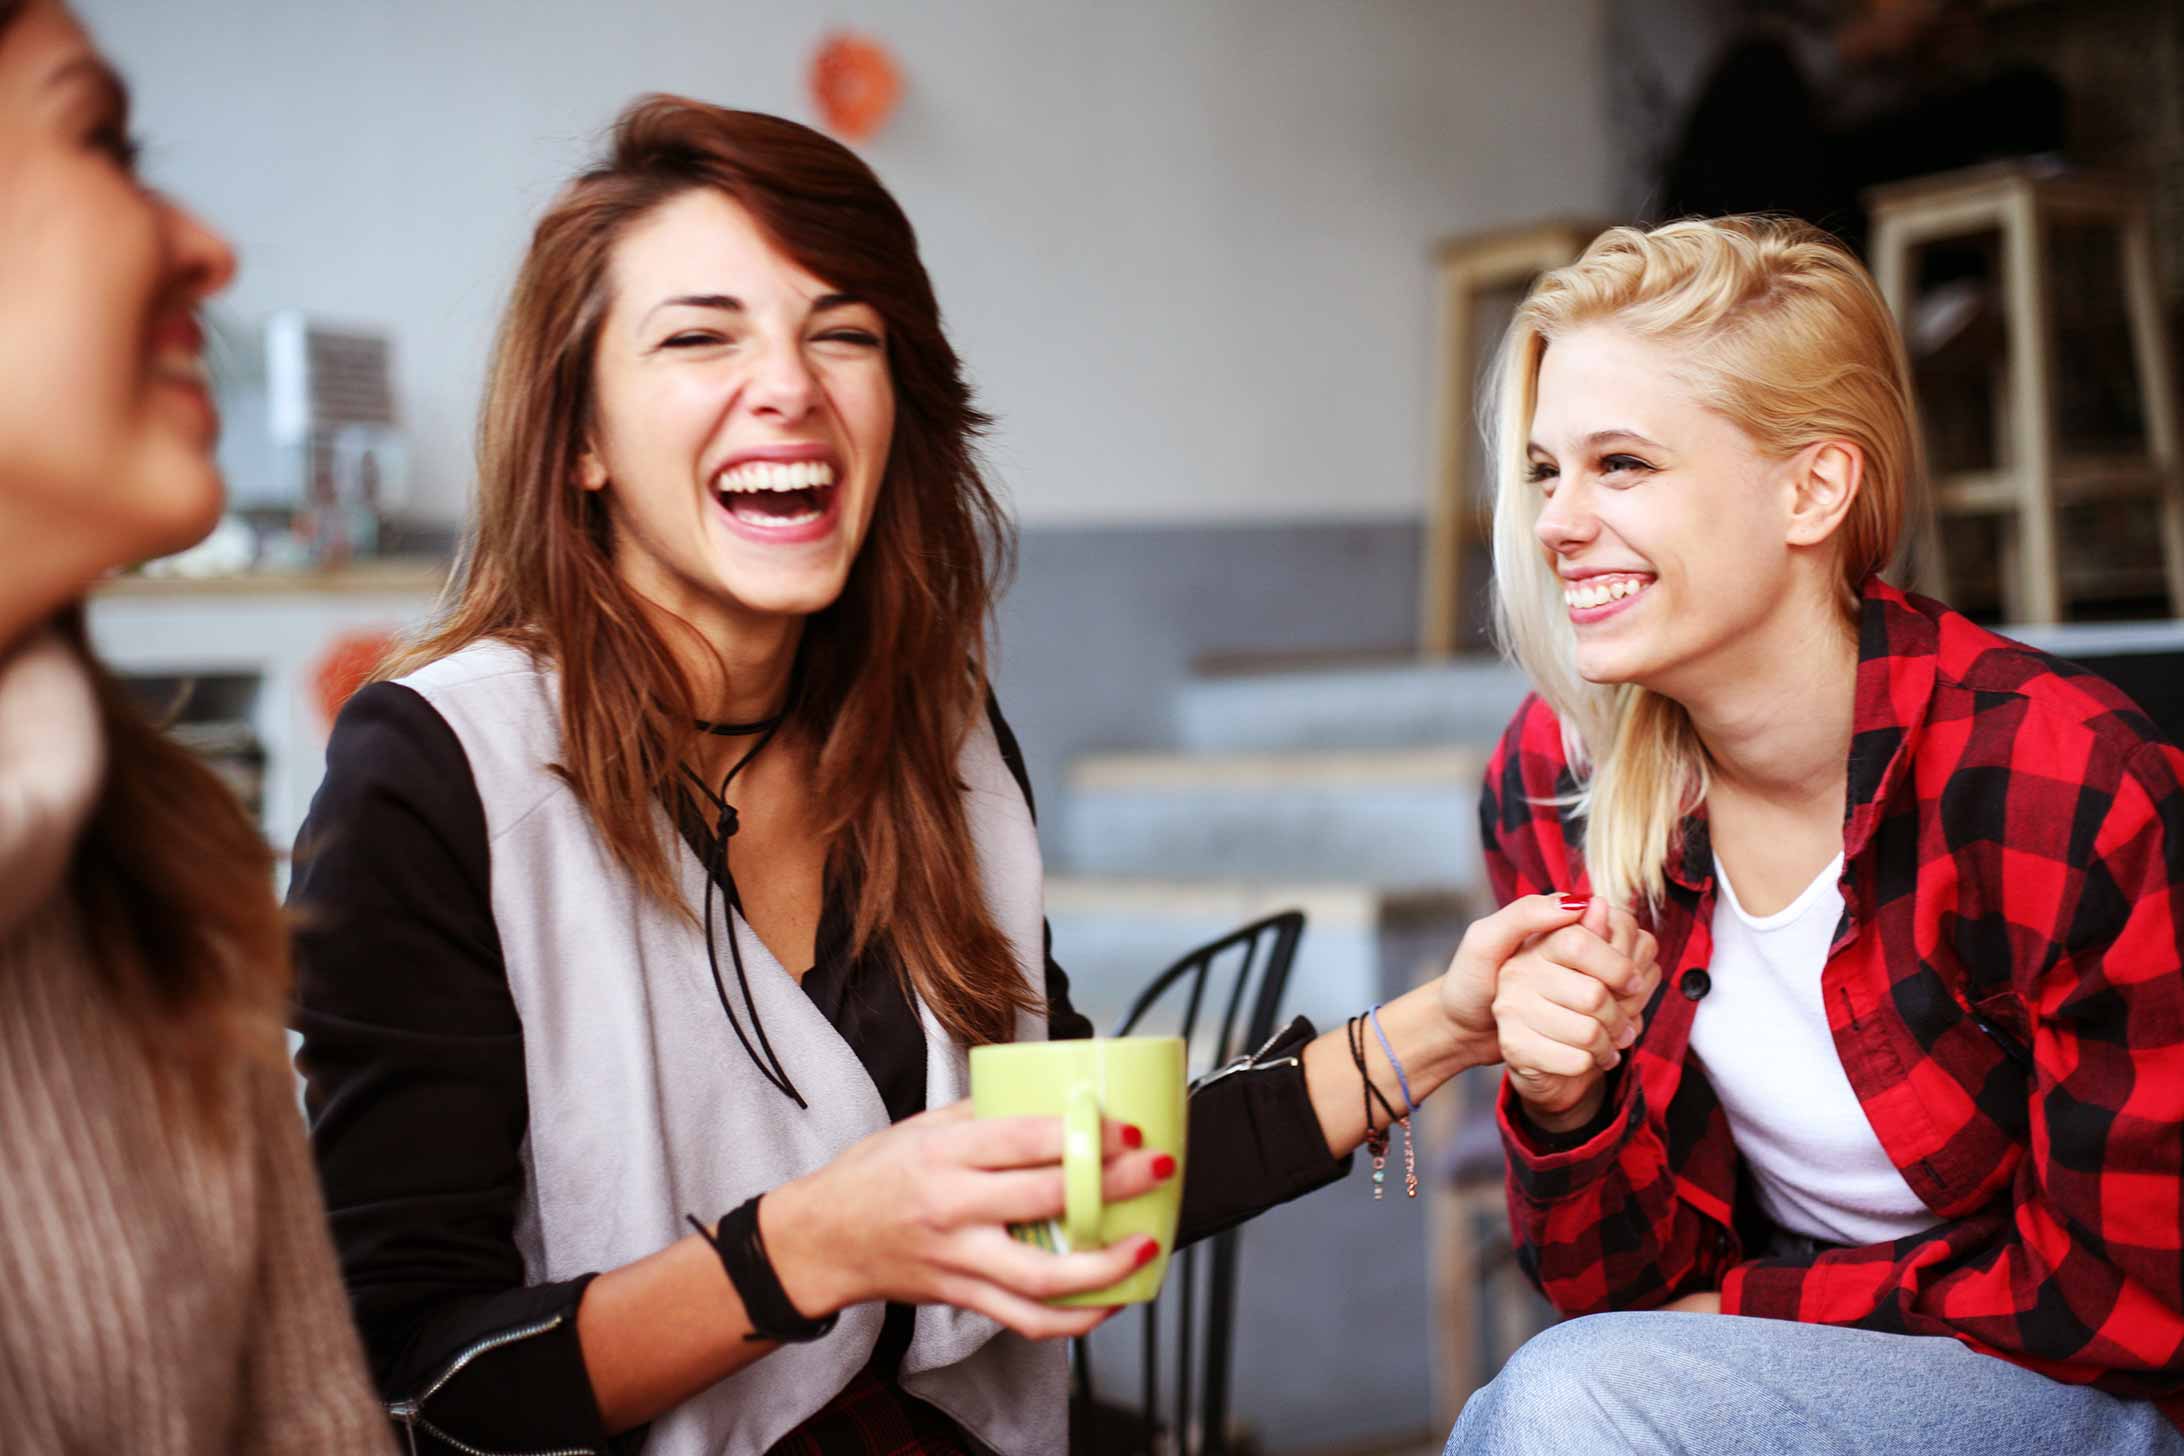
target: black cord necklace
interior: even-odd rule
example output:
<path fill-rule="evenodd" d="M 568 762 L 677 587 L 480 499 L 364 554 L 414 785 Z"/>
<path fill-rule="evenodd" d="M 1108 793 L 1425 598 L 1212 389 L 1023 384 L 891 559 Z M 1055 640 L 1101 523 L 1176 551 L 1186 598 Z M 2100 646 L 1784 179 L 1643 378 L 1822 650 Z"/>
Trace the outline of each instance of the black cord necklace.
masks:
<path fill-rule="evenodd" d="M 735 777 L 771 742 L 788 715 L 786 704 L 781 712 L 753 723 L 723 724 L 699 720 L 696 726 L 705 733 L 725 737 L 753 737 L 757 739 L 724 774 L 716 792 L 685 764 L 681 772 L 715 809 L 712 861 L 708 864 L 702 914 L 710 969 L 721 1007 L 747 1054 L 765 1078 L 801 1109 L 809 1109 L 768 1040 L 752 995 L 749 977 L 731 923 L 727 937 L 738 984 L 758 1042 L 755 1048 L 734 1009 L 721 974 L 712 909 L 714 890 L 718 886 L 731 913 L 742 909 L 729 869 L 729 844 L 739 827 L 737 812 L 726 797 Z"/>
<path fill-rule="evenodd" d="M 695 726 L 701 731 L 715 736 L 736 737 L 769 734 L 779 727 L 786 717 L 785 712 L 777 712 L 773 716 L 753 722 L 728 724 L 697 720 Z"/>

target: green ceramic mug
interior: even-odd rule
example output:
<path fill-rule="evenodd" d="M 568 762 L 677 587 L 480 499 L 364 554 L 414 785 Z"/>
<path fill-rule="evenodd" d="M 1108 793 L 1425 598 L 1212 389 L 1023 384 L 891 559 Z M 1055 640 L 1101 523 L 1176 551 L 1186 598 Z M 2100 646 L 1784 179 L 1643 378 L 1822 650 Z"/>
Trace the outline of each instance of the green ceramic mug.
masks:
<path fill-rule="evenodd" d="M 1067 1206 L 1062 1218 L 1010 1226 L 1017 1239 L 1053 1251 L 1105 1247 L 1125 1238 L 1148 1235 L 1159 1242 L 1157 1258 L 1109 1288 L 1049 1301 L 1064 1306 L 1104 1306 L 1148 1301 L 1158 1292 L 1175 1239 L 1186 1159 L 1187 1087 L 1184 1039 L 1177 1037 L 1133 1037 L 990 1045 L 971 1049 L 970 1064 L 973 1109 L 978 1117 L 1047 1116 L 1064 1119 L 1064 1170 Z M 1170 1153 L 1177 1163 L 1175 1174 L 1146 1194 L 1116 1204 L 1103 1202 L 1101 1117 L 1138 1126 L 1148 1150 Z"/>

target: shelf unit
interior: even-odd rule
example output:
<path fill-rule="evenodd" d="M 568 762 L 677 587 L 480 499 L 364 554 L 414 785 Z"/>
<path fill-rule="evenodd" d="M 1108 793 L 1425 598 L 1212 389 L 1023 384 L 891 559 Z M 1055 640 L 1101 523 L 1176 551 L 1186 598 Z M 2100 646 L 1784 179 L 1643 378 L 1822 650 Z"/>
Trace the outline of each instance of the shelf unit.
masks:
<path fill-rule="evenodd" d="M 248 799 L 253 769 L 257 777 L 259 819 L 272 846 L 285 858 L 322 777 L 328 729 L 312 679 L 319 662 L 335 641 L 358 631 L 410 631 L 428 620 L 446 577 L 446 564 L 438 561 L 378 561 L 333 571 L 206 578 L 125 577 L 106 582 L 93 592 L 87 612 L 92 641 L 102 660 L 156 706 L 184 705 L 175 731 L 210 757 Z"/>

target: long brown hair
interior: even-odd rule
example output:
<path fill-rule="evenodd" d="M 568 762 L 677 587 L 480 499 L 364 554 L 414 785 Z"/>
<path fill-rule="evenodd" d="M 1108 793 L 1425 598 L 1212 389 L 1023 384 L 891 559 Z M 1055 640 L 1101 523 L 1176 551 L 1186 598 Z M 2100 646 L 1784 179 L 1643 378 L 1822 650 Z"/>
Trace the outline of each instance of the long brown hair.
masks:
<path fill-rule="evenodd" d="M 290 965 L 286 925 L 273 890 L 273 857 L 266 840 L 232 793 L 198 757 L 163 734 L 91 651 L 80 601 L 61 610 L 53 624 L 86 666 L 94 692 L 108 766 L 95 803 L 74 849 L 66 880 L 82 919 L 94 976 L 118 1005 L 158 1072 L 175 1076 L 207 1112 L 220 1105 L 218 1094 L 238 1061 L 281 1062 L 280 1020 Z M 0 34 L 20 17 L 21 0 L 0 0 Z M 214 1122 L 215 1135 L 234 1130 Z"/>
<path fill-rule="evenodd" d="M 382 671 L 391 677 L 488 637 L 515 643 L 560 670 L 563 773 L 616 857 L 648 894 L 690 913 L 677 892 L 662 801 L 696 739 L 694 689 L 644 607 L 611 565 L 611 517 L 601 493 L 578 489 L 575 465 L 594 424 L 593 355 L 610 300 L 609 260 L 633 223 L 690 189 L 713 188 L 743 206 L 786 257 L 882 314 L 898 412 L 870 532 L 838 601 L 806 621 L 791 726 L 817 744 L 817 784 L 830 870 L 853 872 L 861 885 L 851 953 L 878 945 L 951 1033 L 972 1044 L 1010 1040 L 1017 1012 L 1040 1005 L 985 905 L 956 766 L 962 743 L 985 709 L 987 621 L 1012 548 L 1006 517 L 980 475 L 973 444 L 990 421 L 974 407 L 906 217 L 865 163 L 821 133 L 782 119 L 657 94 L 635 101 L 616 121 L 606 159 L 568 185 L 538 224 L 499 332 L 480 415 L 478 512 L 452 607 Z"/>
<path fill-rule="evenodd" d="M 178 1072 L 208 1107 L 236 1060 L 281 1064 L 280 1020 L 290 980 L 288 928 L 273 889 L 274 857 L 260 829 L 229 789 L 198 756 L 163 733 L 89 648 L 80 603 L 65 610 L 56 624 L 89 669 L 106 747 L 107 773 L 70 865 L 69 885 L 81 913 L 94 971 L 121 1005 L 158 1067 Z"/>

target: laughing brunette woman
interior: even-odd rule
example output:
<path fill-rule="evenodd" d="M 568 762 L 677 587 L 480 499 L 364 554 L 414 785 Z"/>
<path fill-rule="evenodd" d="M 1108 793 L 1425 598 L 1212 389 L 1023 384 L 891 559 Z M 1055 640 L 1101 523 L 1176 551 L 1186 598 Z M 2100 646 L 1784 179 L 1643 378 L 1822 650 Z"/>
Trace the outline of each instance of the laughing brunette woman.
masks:
<path fill-rule="evenodd" d="M 1012 1242 L 1003 1225 L 1061 1208 L 1055 1120 L 970 1122 L 963 1104 L 968 1046 L 1091 1032 L 1045 949 L 1040 861 L 1020 758 L 986 688 L 982 654 L 1004 524 L 973 463 L 974 412 L 905 217 L 866 167 L 837 143 L 780 119 L 652 97 L 621 117 L 608 159 L 576 180 L 541 220 L 514 291 L 483 408 L 479 526 L 451 615 L 339 719 L 295 894 L 309 907 L 300 1015 L 317 1146 L 354 1307 L 384 1392 L 420 1450 L 600 1451 L 649 1422 L 651 1453 L 1060 1451 L 1066 1445 L 1065 1346 L 1104 1312 L 1051 1308 L 1045 1298 L 1104 1286 L 1153 1253 L 1146 1240 L 1058 1255 Z M 1344 1037 L 1299 1024 L 1193 1098 L 1182 1238 L 1201 1236 L 1337 1177 L 1365 1132 L 1364 1091 Z M 1506 940 L 1577 918 L 1539 896 L 1479 929 L 1447 978 L 1381 1010 L 1416 1097 L 1495 1050 L 1485 1004 Z M 1109 1197 L 1139 1194 L 1176 1169 L 1110 1128 Z M 1368 1069 L 1390 1100 L 1402 1094 L 1376 1042 Z"/>

